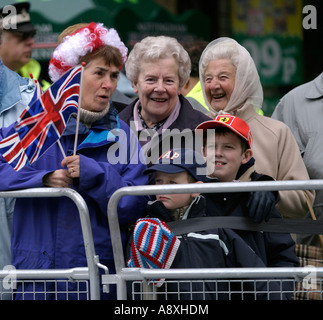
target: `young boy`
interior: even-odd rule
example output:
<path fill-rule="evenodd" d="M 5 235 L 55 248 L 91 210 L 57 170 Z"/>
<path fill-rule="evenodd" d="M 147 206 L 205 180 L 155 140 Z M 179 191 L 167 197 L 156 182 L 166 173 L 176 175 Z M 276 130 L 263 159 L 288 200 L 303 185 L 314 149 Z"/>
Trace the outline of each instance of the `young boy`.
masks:
<path fill-rule="evenodd" d="M 294 253 L 294 243 L 289 235 L 265 234 L 258 232 L 244 232 L 239 235 L 236 231 L 220 228 L 210 225 L 203 231 L 191 232 L 177 236 L 181 243 L 171 254 L 171 262 L 167 267 L 178 268 L 212 268 L 235 267 L 254 267 L 277 266 L 293 267 L 299 265 Z M 182 220 L 215 215 L 213 211 L 219 214 L 219 210 L 226 209 L 221 202 L 218 209 L 216 202 L 211 202 L 211 208 L 208 208 L 209 197 L 212 201 L 214 195 L 194 193 L 185 195 L 169 194 L 156 196 L 157 200 L 147 205 L 147 219 L 142 223 L 148 223 L 149 218 L 156 218 L 166 223 L 176 220 Z M 205 165 L 200 155 L 190 150 L 181 149 L 170 151 L 161 156 L 158 163 L 145 170 L 145 173 L 154 173 L 156 184 L 195 183 L 204 179 L 197 174 L 197 169 L 202 169 Z M 231 155 L 226 157 L 218 155 L 218 151 L 213 152 L 215 157 L 211 157 L 211 152 L 205 153 L 209 162 L 214 164 L 220 177 L 226 181 L 232 181 L 236 176 L 241 166 L 248 163 L 252 153 L 250 148 L 252 139 L 247 134 L 248 142 L 246 148 L 242 147 L 243 143 L 234 132 L 233 137 L 237 137 L 237 140 L 233 139 L 230 144 L 226 143 L 219 143 L 225 149 L 234 150 Z M 228 299 L 228 293 L 222 292 L 227 290 L 227 283 L 217 284 L 208 281 L 204 283 L 206 293 L 203 297 L 203 285 L 199 283 L 190 284 L 180 283 L 176 285 L 167 284 L 168 292 L 172 290 L 182 292 L 177 295 L 167 294 L 167 299 L 186 299 L 190 298 L 197 299 Z M 137 254 L 141 248 L 148 248 L 145 244 L 133 241 L 128 267 L 141 266 Z M 245 195 L 237 197 L 232 194 L 227 194 L 229 198 L 234 198 L 235 202 L 230 204 L 235 206 L 234 215 L 247 215 L 246 210 Z M 271 293 L 268 295 L 259 293 L 266 287 L 264 282 L 255 284 L 258 294 L 252 298 L 263 299 L 285 299 L 289 296 Z M 157 257 L 141 251 L 143 258 L 152 261 L 148 267 L 156 266 Z M 272 282 L 269 290 L 279 290 L 279 283 Z M 250 283 L 243 289 L 250 290 L 256 290 Z M 292 290 L 293 286 L 292 282 L 283 289 Z M 228 210 L 219 215 L 231 214 Z M 230 297 L 242 298 L 234 294 Z M 134 235 L 138 231 L 135 226 Z M 155 242 L 147 237 L 147 241 Z M 214 176 L 214 170 L 209 175 Z M 192 153 L 194 161 L 186 161 L 192 159 Z M 208 151 L 212 149 L 210 144 Z M 164 163 L 167 158 L 168 163 Z M 153 234 L 157 234 L 156 229 Z M 139 237 L 135 239 L 143 239 Z"/>
<path fill-rule="evenodd" d="M 223 114 L 216 117 L 212 120 L 200 124 L 196 129 L 197 134 L 203 133 L 203 154 L 207 163 L 207 172 L 209 177 L 215 177 L 221 182 L 244 181 L 255 181 L 274 180 L 270 177 L 256 172 L 254 168 L 255 159 L 252 156 L 252 136 L 248 124 L 239 118 L 228 114 Z M 295 254 L 295 244 L 289 234 L 261 232 L 252 232 L 236 230 L 235 232 L 250 246 L 267 267 L 295 267 L 299 266 L 299 262 Z M 262 220 L 262 204 L 270 198 L 270 192 L 237 192 L 233 193 L 224 193 L 204 194 L 206 201 L 206 216 L 238 216 L 253 217 L 258 216 L 258 220 Z M 281 215 L 275 207 L 268 210 L 270 218 L 281 218 Z"/>
<path fill-rule="evenodd" d="M 203 155 L 205 156 L 207 165 L 207 173 L 209 177 L 216 177 L 221 182 L 231 182 L 236 180 L 238 171 L 242 165 L 247 164 L 252 157 L 252 136 L 248 124 L 241 119 L 230 115 L 224 115 L 222 116 L 218 116 L 213 120 L 204 122 L 196 128 L 196 133 L 199 129 L 203 131 Z"/>
<path fill-rule="evenodd" d="M 144 170 L 144 174 L 153 174 L 152 179 L 156 185 L 175 184 L 202 183 L 205 177 L 198 174 L 198 170 L 203 168 L 205 173 L 205 161 L 202 155 L 190 149 L 175 149 L 164 153 L 161 156 L 158 163 Z M 188 214 L 187 210 L 192 204 L 195 198 L 199 196 L 199 193 L 194 193 L 190 194 L 174 194 L 156 195 L 156 199 L 167 209 L 170 214 L 168 221 L 175 220 L 182 220 L 185 213 Z M 154 204 L 150 203 L 148 206 L 148 210 L 152 210 Z"/>
<path fill-rule="evenodd" d="M 255 159 L 252 156 L 252 135 L 248 124 L 240 118 L 228 114 L 218 116 L 213 120 L 205 121 L 196 128 L 197 135 L 203 134 L 203 156 L 205 157 L 207 165 L 207 174 L 209 178 L 217 178 L 219 182 L 246 181 L 260 181 L 274 180 L 273 178 L 256 172 L 254 168 Z M 274 212 L 274 208 L 279 196 L 277 191 L 260 191 L 256 192 L 240 193 L 231 196 L 240 198 L 246 198 L 247 216 L 251 217 L 257 224 L 263 220 L 268 221 Z M 210 215 L 227 215 L 227 213 L 218 214 L 210 213 Z"/>

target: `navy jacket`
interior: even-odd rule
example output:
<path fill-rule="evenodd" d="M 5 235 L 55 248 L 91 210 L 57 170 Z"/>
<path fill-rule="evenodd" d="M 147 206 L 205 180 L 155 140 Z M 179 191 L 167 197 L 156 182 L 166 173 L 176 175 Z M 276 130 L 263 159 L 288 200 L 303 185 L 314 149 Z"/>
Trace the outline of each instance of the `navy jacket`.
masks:
<path fill-rule="evenodd" d="M 77 152 L 80 156 L 80 177 L 75 183 L 74 187 L 85 200 L 88 205 L 96 253 L 99 257 L 101 263 L 107 266 L 112 273 L 114 269 L 114 265 L 110 234 L 107 216 L 107 204 L 112 194 L 118 189 L 125 186 L 143 185 L 147 184 L 147 177 L 141 173 L 147 167 L 143 163 L 143 159 L 139 159 L 140 149 L 137 139 L 131 130 L 123 121 L 119 120 L 115 109 L 111 107 L 108 114 L 88 128 L 80 123 L 79 134 L 79 141 Z M 68 197 L 56 198 L 17 199 L 14 214 L 12 244 L 12 264 L 19 269 L 54 269 L 78 267 L 87 265 L 79 216 L 76 206 Z M 43 187 L 42 180 L 45 175 L 57 169 L 61 169 L 62 154 L 56 142 L 32 166 L 27 166 L 16 172 L 2 159 L 0 166 L 2 181 L 1 186 L 2 190 L 37 187 Z M 142 196 L 125 196 L 119 201 L 118 212 L 122 238 L 125 244 L 127 227 L 141 217 L 145 209 L 148 197 Z M 60 140 L 67 155 L 71 155 L 73 151 L 75 132 L 75 118 L 71 118 Z M 120 160 L 114 164 L 110 162 Z"/>

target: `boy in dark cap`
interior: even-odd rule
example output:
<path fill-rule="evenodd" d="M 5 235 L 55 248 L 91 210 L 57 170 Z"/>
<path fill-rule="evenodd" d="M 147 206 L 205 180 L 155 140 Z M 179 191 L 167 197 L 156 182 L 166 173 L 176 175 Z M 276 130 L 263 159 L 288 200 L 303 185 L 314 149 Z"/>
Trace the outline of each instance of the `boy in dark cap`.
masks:
<path fill-rule="evenodd" d="M 164 153 L 161 156 L 158 163 L 145 170 L 144 174 L 153 173 L 153 179 L 156 185 L 173 184 L 202 183 L 204 178 L 203 173 L 205 174 L 205 161 L 202 156 L 202 155 L 190 149 L 175 149 Z M 173 220 L 181 220 L 188 208 L 199 194 L 200 193 L 194 193 L 192 194 L 176 194 L 156 195 L 156 199 L 161 202 L 170 213 Z"/>

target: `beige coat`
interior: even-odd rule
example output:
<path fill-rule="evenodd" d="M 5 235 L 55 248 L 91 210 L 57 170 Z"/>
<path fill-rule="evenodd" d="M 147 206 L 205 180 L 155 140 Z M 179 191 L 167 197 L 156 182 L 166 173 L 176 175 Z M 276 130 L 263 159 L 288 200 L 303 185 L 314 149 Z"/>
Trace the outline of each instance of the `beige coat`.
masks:
<path fill-rule="evenodd" d="M 257 114 L 252 105 L 246 105 L 233 113 L 248 123 L 253 137 L 253 155 L 255 159 L 255 170 L 260 173 L 268 175 L 272 177 L 276 180 L 308 180 L 309 176 L 299 151 L 298 145 L 288 126 L 281 122 L 268 117 Z M 303 218 L 308 211 L 304 191 L 300 190 L 289 190 L 287 191 L 280 191 L 280 195 L 281 199 L 277 206 L 278 209 L 285 218 Z M 315 191 L 306 191 L 313 203 Z"/>

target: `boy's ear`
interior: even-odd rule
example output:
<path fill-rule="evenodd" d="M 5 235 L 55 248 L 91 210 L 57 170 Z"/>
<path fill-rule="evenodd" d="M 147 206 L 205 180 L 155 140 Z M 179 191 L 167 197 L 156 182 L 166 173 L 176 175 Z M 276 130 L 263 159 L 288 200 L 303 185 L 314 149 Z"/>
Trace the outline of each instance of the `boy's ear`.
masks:
<path fill-rule="evenodd" d="M 199 193 L 195 193 L 191 194 L 193 198 L 195 198 L 201 194 Z M 204 183 L 201 181 L 196 181 L 198 182 L 194 182 L 197 184 Z"/>
<path fill-rule="evenodd" d="M 253 155 L 253 153 L 251 149 L 247 149 L 244 153 L 243 160 L 242 159 L 242 164 L 244 164 L 248 162 L 252 157 Z"/>

